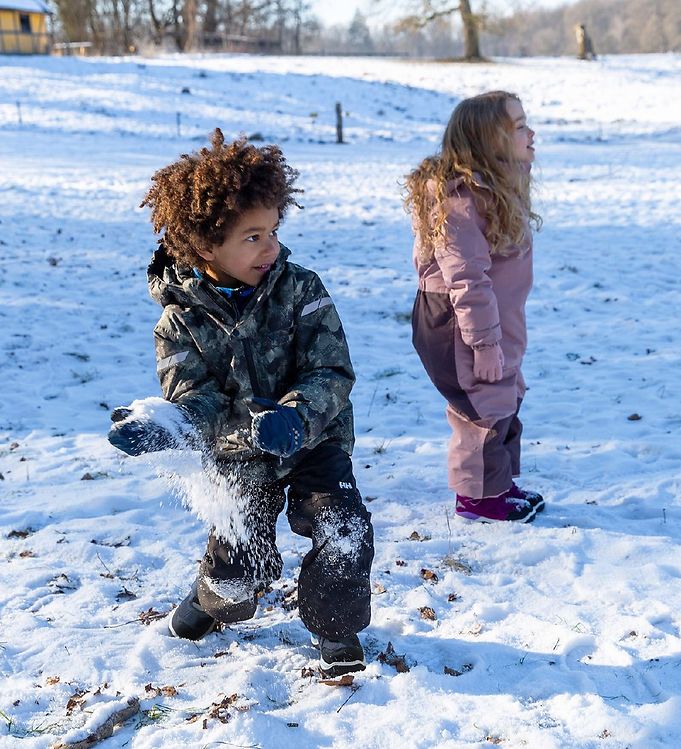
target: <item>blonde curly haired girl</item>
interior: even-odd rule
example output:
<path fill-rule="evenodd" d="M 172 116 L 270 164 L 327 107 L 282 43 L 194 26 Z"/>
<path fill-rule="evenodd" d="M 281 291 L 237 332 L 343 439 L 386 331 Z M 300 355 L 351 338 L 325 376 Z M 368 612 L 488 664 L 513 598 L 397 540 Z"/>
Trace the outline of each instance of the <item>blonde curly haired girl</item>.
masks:
<path fill-rule="evenodd" d="M 426 159 L 408 175 L 406 206 L 412 212 L 415 235 L 414 260 L 419 280 L 412 321 L 414 345 L 431 380 L 447 401 L 446 414 L 453 431 L 448 454 L 449 483 L 456 493 L 456 514 L 465 520 L 530 522 L 545 505 L 541 495 L 520 489 L 512 479 L 519 474 L 521 423 L 517 415 L 526 389 L 520 368 L 526 347 L 525 303 L 532 284 L 532 225 L 539 229 L 541 218 L 532 210 L 530 196 L 530 171 L 534 156 L 534 132 L 529 128 L 522 103 L 515 94 L 495 90 L 459 102 L 447 124 L 439 153 Z"/>

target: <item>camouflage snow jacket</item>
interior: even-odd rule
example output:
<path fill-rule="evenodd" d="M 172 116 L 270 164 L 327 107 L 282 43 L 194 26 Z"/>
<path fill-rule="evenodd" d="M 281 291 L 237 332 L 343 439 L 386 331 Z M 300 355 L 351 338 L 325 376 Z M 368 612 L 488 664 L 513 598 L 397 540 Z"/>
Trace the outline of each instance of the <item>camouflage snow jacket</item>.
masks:
<path fill-rule="evenodd" d="M 154 255 L 148 270 L 149 294 L 165 308 L 154 332 L 158 373 L 164 398 L 185 408 L 193 423 L 218 459 L 234 458 L 265 461 L 278 477 L 285 475 L 296 462 L 296 455 L 284 461 L 261 452 L 250 446 L 250 401 L 255 395 L 294 406 L 307 428 L 303 448 L 310 449 L 325 441 L 332 441 L 350 454 L 354 443 L 353 416 L 349 397 L 355 378 L 342 325 L 328 293 L 315 273 L 288 261 L 289 250 L 283 246 L 271 271 L 254 292 L 240 315 L 234 304 L 207 281 L 195 277 L 190 270 L 178 270 L 161 247 Z"/>

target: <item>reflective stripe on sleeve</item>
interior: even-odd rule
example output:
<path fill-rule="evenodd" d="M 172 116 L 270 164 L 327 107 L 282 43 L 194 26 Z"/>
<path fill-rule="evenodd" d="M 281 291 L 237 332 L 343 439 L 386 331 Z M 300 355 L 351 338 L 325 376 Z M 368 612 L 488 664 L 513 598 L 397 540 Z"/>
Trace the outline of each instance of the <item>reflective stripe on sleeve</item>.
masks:
<path fill-rule="evenodd" d="M 304 306 L 301 312 L 301 317 L 305 316 L 314 312 L 333 303 L 331 297 L 325 297 L 319 299 Z"/>
<path fill-rule="evenodd" d="M 157 372 L 162 371 L 172 366 L 180 363 L 184 361 L 187 357 L 189 353 L 188 351 L 184 351 L 164 358 L 158 361 L 157 366 Z"/>

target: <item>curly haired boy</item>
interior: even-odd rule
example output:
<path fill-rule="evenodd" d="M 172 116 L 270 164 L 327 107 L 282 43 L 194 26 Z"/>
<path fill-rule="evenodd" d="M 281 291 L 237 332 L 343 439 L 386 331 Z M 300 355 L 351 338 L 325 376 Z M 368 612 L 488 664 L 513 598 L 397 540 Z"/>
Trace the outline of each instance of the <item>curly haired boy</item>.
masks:
<path fill-rule="evenodd" d="M 211 533 L 192 590 L 173 612 L 169 626 L 172 635 L 197 640 L 211 632 L 217 622 L 232 623 L 254 616 L 258 592 L 281 574 L 282 561 L 275 544 L 276 519 L 288 501 L 287 517 L 293 532 L 312 539 L 312 548 L 304 558 L 298 581 L 299 615 L 319 648 L 322 671 L 334 675 L 365 668 L 363 651 L 356 633 L 368 625 L 370 618 L 369 574 L 373 553 L 373 533 L 369 515 L 357 490 L 350 457 L 354 441 L 352 406 L 349 401 L 354 375 L 341 322 L 330 296 L 315 273 L 289 261 L 289 250 L 277 241 L 278 226 L 299 191 L 293 187 L 297 175 L 276 146 L 255 147 L 242 138 L 226 145 L 220 129 L 214 130 L 212 144 L 157 171 L 142 205 L 150 207 L 154 230 L 161 238 L 148 270 L 149 290 L 164 310 L 154 332 L 159 380 L 174 422 L 194 448 L 198 445 L 221 472 L 250 477 L 248 522 L 259 543 L 248 545 Z M 109 441 L 131 456 L 179 445 L 166 420 L 138 419 L 130 409 L 115 409 Z"/>

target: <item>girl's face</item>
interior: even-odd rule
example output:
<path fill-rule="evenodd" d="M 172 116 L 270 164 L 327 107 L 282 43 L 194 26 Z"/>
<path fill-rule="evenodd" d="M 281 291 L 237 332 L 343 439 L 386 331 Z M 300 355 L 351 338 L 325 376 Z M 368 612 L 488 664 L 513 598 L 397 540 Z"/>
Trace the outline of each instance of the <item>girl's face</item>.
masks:
<path fill-rule="evenodd" d="M 532 163 L 535 157 L 533 145 L 535 132 L 527 125 L 526 117 L 521 102 L 516 99 L 508 98 L 505 102 L 506 110 L 513 123 L 513 128 L 511 132 L 511 147 L 513 155 L 518 161 L 526 163 Z"/>

